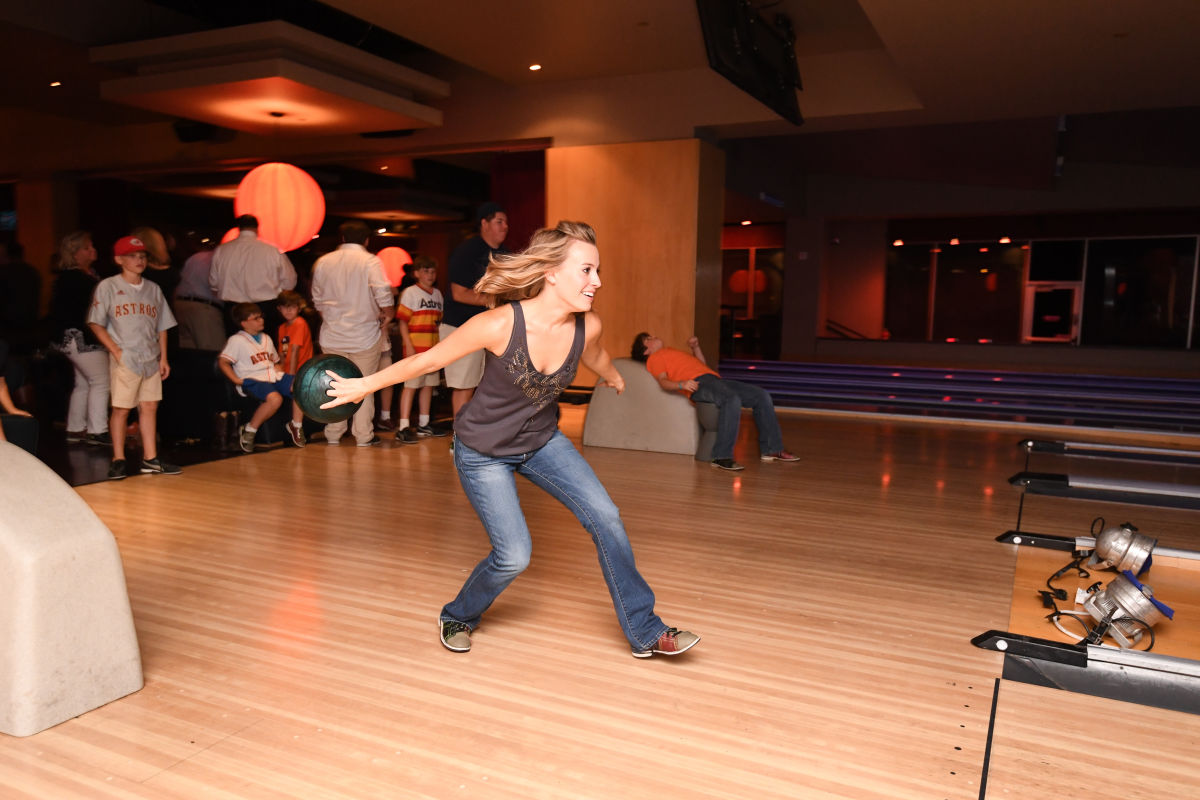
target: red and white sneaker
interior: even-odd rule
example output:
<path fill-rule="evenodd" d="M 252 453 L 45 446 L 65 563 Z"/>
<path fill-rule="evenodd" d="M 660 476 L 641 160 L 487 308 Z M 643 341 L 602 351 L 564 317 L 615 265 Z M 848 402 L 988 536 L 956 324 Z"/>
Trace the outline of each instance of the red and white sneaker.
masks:
<path fill-rule="evenodd" d="M 655 654 L 670 655 L 677 655 L 684 652 L 697 644 L 700 640 L 699 636 L 688 631 L 682 631 L 673 627 L 667 629 L 651 647 L 643 650 L 632 650 L 632 656 L 639 658 L 648 658 Z"/>
<path fill-rule="evenodd" d="M 785 450 L 781 450 L 777 452 L 762 454 L 760 459 L 765 462 L 774 461 L 795 462 L 801 459 L 789 451 Z"/>
<path fill-rule="evenodd" d="M 291 421 L 285 422 L 285 428 L 291 439 L 294 446 L 301 448 L 305 447 L 306 441 L 302 426 L 296 424 Z"/>

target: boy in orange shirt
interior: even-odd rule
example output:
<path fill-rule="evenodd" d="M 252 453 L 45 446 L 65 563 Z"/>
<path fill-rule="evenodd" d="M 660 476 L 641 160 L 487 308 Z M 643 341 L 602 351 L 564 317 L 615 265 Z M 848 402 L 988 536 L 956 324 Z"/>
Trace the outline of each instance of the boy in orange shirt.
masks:
<path fill-rule="evenodd" d="M 278 327 L 279 357 L 279 366 L 285 374 L 294 376 L 301 365 L 313 357 L 314 352 L 311 331 L 307 322 L 301 314 L 306 306 L 304 298 L 296 292 L 286 289 L 277 297 L 276 304 L 285 322 Z"/>

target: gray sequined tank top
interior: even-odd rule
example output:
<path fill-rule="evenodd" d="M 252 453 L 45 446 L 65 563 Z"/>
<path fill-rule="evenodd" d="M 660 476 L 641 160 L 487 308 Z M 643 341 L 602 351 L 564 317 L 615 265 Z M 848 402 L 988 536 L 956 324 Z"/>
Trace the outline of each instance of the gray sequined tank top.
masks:
<path fill-rule="evenodd" d="M 545 444 L 557 429 L 557 399 L 575 375 L 583 350 L 585 338 L 584 314 L 576 314 L 574 338 L 565 362 L 553 373 L 541 374 L 530 361 L 523 309 L 518 301 L 512 305 L 514 318 L 509 343 L 502 355 L 496 356 L 485 349 L 485 372 L 472 398 L 460 411 L 455 420 L 454 428 L 457 438 L 474 450 L 491 456 L 508 456 L 531 452 Z"/>

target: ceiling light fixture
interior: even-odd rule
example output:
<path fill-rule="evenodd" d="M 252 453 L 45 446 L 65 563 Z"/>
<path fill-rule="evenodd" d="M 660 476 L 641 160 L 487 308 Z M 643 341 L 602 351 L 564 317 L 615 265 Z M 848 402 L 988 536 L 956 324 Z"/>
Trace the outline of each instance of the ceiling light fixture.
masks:
<path fill-rule="evenodd" d="M 904 245 L 904 241 L 903 240 L 898 238 L 894 240 L 892 244 L 896 247 L 900 247 Z"/>
<path fill-rule="evenodd" d="M 449 97 L 448 83 L 280 20 L 90 48 L 89 61 L 126 75 L 101 81 L 100 92 L 104 99 L 259 135 L 338 135 L 435 127 L 442 124 L 442 111 L 426 104 L 425 100 Z"/>
<path fill-rule="evenodd" d="M 1007 236 L 1003 236 L 997 241 L 1001 244 L 1010 244 L 1012 240 Z"/>
<path fill-rule="evenodd" d="M 960 240 L 957 238 L 951 238 L 948 243 L 952 246 L 956 246 L 960 244 Z"/>
<path fill-rule="evenodd" d="M 748 220 L 742 220 L 740 223 L 741 226 L 748 226 L 752 225 L 752 221 L 747 219 Z"/>
<path fill-rule="evenodd" d="M 542 65 L 534 63 L 536 64 L 530 64 L 529 69 L 531 71 L 538 71 L 542 69 Z"/>
<path fill-rule="evenodd" d="M 48 85 L 51 87 L 58 87 L 62 85 L 60 81 L 53 81 Z"/>

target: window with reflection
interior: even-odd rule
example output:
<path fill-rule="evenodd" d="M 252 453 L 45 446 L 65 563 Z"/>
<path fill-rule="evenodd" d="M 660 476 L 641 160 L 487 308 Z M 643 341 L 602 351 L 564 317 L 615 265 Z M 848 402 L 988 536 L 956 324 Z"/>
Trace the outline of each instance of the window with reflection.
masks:
<path fill-rule="evenodd" d="M 1193 287 L 1196 265 L 1196 237 L 1191 237 L 1090 240 L 1087 251 L 1082 333 L 1082 344 L 1184 348 L 1188 346 L 1188 331 L 1192 316 Z"/>
<path fill-rule="evenodd" d="M 1016 343 L 1020 337 L 1021 307 L 1025 252 L 1019 245 L 965 243 L 958 246 L 946 246 L 938 253 L 932 336 L 933 341 L 949 341 L 995 343 Z"/>
<path fill-rule="evenodd" d="M 722 252 L 721 322 L 722 357 L 751 358 L 778 360 L 780 352 L 784 249 L 777 247 L 726 248 Z"/>

